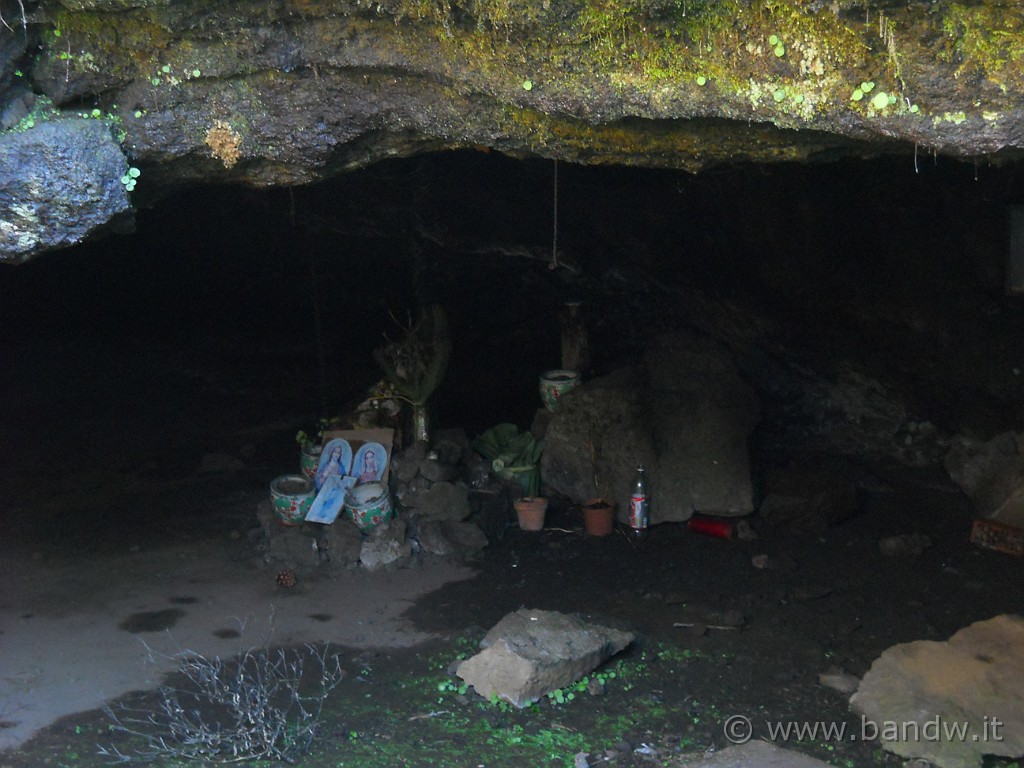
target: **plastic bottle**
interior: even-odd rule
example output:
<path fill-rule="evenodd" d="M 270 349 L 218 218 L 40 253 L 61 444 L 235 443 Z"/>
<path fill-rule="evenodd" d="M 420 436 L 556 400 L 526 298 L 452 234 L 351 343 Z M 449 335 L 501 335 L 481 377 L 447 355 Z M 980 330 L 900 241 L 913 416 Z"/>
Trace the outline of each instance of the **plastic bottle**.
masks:
<path fill-rule="evenodd" d="M 639 464 L 631 495 L 629 520 L 631 535 L 634 540 L 643 540 L 647 535 L 649 523 L 649 500 L 644 466 Z"/>

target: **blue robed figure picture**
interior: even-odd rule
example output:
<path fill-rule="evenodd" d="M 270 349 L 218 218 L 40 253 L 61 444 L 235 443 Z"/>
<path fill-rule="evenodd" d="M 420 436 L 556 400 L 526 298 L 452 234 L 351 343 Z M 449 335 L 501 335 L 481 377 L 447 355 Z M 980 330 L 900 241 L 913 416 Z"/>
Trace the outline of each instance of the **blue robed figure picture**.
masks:
<path fill-rule="evenodd" d="M 328 525 L 332 524 L 339 516 L 343 508 L 348 490 L 355 485 L 355 477 L 332 474 L 327 476 L 323 485 L 305 517 L 306 521 Z"/>
<path fill-rule="evenodd" d="M 327 478 L 335 475 L 343 477 L 351 474 L 350 470 L 352 465 L 352 450 L 348 441 L 336 437 L 325 444 L 322 451 L 315 478 L 315 486 L 318 491 L 322 488 Z"/>

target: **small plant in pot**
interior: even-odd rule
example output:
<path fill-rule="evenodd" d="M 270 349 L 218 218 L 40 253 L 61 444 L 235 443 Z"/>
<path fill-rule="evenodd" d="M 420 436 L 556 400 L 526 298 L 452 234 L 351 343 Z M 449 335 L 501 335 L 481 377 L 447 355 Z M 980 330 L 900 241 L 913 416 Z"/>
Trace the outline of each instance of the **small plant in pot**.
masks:
<path fill-rule="evenodd" d="M 315 474 L 319 461 L 322 448 L 322 437 L 328 420 L 321 418 L 319 422 L 319 430 L 315 439 L 302 430 L 297 432 L 295 439 L 300 448 L 300 468 L 303 474 L 312 479 Z"/>
<path fill-rule="evenodd" d="M 518 498 L 513 501 L 513 506 L 516 512 L 520 529 L 527 531 L 539 531 L 543 529 L 548 503 L 548 498 L 537 496 L 526 496 Z"/>
<path fill-rule="evenodd" d="M 486 431 L 472 442 L 472 449 L 490 462 L 491 473 L 506 485 L 513 497 L 513 504 L 521 530 L 542 530 L 548 499 L 539 496 L 540 488 L 539 462 L 543 449 L 543 442 L 536 440 L 530 431 L 522 431 L 513 423 L 502 423 Z"/>
<path fill-rule="evenodd" d="M 588 444 L 591 460 L 596 495 L 581 504 L 585 530 L 589 535 L 600 536 L 606 536 L 612 532 L 614 525 L 615 502 L 603 495 L 597 452 L 594 440 L 590 440 Z"/>

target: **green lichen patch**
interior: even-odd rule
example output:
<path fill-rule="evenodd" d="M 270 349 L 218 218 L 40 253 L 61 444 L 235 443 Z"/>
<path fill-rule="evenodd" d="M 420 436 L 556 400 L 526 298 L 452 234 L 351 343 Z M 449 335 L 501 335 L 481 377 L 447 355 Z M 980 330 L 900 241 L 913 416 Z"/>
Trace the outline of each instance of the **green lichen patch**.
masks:
<path fill-rule="evenodd" d="M 998 86 L 1012 85 L 1015 89 L 1024 86 L 1024 8 L 1014 4 L 980 4 L 952 3 L 946 9 L 941 21 L 942 32 L 946 42 L 945 58 L 957 64 L 956 75 L 977 75 Z"/>
<path fill-rule="evenodd" d="M 908 5 L 862 15 L 794 0 L 555 0 L 544 3 L 518 3 L 511 0 L 289 0 L 281 6 L 246 1 L 227 12 L 185 13 L 180 6 L 153 5 L 112 15 L 93 10 L 58 10 L 43 41 L 40 66 L 56 100 L 109 110 L 116 99 L 133 144 L 145 148 L 141 120 L 148 126 L 151 147 L 176 146 L 178 156 L 200 151 L 212 119 L 249 122 L 254 129 L 242 135 L 245 159 L 265 158 L 294 105 L 329 81 L 349 89 L 348 104 L 372 103 L 350 96 L 380 88 L 378 74 L 403 84 L 411 96 L 428 91 L 443 101 L 445 118 L 402 118 L 395 131 L 415 129 L 451 145 L 469 141 L 520 152 L 530 148 L 591 162 L 602 156 L 649 162 L 635 152 L 682 159 L 722 154 L 689 132 L 666 129 L 662 122 L 718 118 L 803 131 L 859 132 L 883 120 L 891 137 L 892 119 L 966 111 L 971 119 L 1002 110 L 992 93 L 1021 91 L 1023 10 L 990 9 L 987 3 L 950 3 L 937 10 Z M 482 112 L 499 114 L 498 123 L 481 128 Z M 969 75 L 951 80 L 943 93 L 944 73 Z M 316 167 L 324 155 L 315 149 L 309 167 Z M 460 103 L 469 105 L 465 121 L 458 117 Z M 935 65 L 936 51 L 949 63 Z"/>
<path fill-rule="evenodd" d="M 32 109 L 14 125 L 7 130 L 11 132 L 21 132 L 32 129 L 37 125 L 58 116 L 60 113 L 49 98 L 45 96 L 37 96 L 34 102 Z"/>

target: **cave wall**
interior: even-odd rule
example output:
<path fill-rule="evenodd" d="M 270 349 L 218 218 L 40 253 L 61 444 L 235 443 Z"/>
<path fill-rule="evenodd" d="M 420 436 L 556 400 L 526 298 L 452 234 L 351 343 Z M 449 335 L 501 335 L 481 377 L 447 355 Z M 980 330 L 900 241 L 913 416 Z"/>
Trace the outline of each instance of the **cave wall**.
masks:
<path fill-rule="evenodd" d="M 5 357 L 35 379 L 6 400 L 53 410 L 50 387 L 74 380 L 77 398 L 95 398 L 99 412 L 111 411 L 109 392 L 151 379 L 187 389 L 204 381 L 206 367 L 226 367 L 187 413 L 243 397 L 242 422 L 284 412 L 337 413 L 379 376 L 368 353 L 422 298 L 441 302 L 448 310 L 455 346 L 451 368 L 434 403 L 437 424 L 481 431 L 505 419 L 527 427 L 537 406 L 536 374 L 560 362 L 558 311 L 567 299 L 582 299 L 591 333 L 592 376 L 637 363 L 648 340 L 665 330 L 688 326 L 725 344 L 765 404 L 758 440 L 765 450 L 836 451 L 851 455 L 902 455 L 904 441 L 927 421 L 942 435 L 967 434 L 983 439 L 1024 423 L 1021 346 L 1024 315 L 1020 297 L 1005 294 L 1006 204 L 1021 200 L 1024 184 L 1018 166 L 953 162 L 943 157 L 830 163 L 724 167 L 704 174 L 558 164 L 558 265 L 551 261 L 555 166 L 550 160 L 519 161 L 494 153 L 465 151 L 386 161 L 321 184 L 289 190 L 189 189 L 139 213 L 138 234 L 117 235 L 0 272 Z M 65 358 L 97 364 L 84 375 L 31 374 L 36 360 Z M 22 406 L 17 414 L 31 431 L 40 412 Z M 321 312 L 322 340 L 317 340 L 315 305 Z M 923 452 L 918 458 L 935 462 L 940 454 Z"/>

